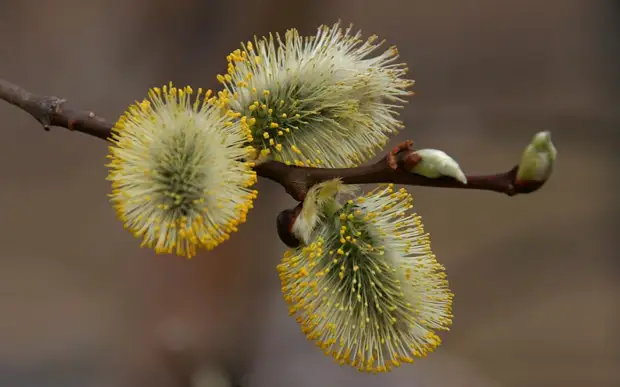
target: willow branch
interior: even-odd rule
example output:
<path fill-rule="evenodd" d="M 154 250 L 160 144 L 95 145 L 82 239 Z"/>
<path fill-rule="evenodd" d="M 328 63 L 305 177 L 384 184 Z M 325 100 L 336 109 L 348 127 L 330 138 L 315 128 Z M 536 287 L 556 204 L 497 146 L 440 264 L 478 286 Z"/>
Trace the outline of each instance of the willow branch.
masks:
<path fill-rule="evenodd" d="M 537 191 L 545 182 L 530 182 L 526 184 L 516 181 L 517 165 L 506 172 L 487 175 L 467 175 L 467 185 L 449 177 L 433 179 L 409 172 L 403 168 L 404 161 L 416 151 L 407 148 L 398 153 L 398 166 L 394 169 L 389 162 L 389 155 L 374 164 L 351 168 L 315 168 L 291 166 L 279 162 L 269 161 L 254 167 L 258 175 L 278 183 L 295 199 L 301 201 L 310 187 L 318 183 L 339 177 L 347 184 L 393 183 L 414 186 L 469 189 L 499 192 L 510 196 Z M 64 98 L 38 95 L 27 91 L 21 87 L 0 79 L 0 98 L 26 111 L 42 125 L 45 130 L 49 131 L 51 127 L 59 127 L 86 134 L 105 140 L 109 140 L 114 123 L 110 122 L 90 111 L 72 107 Z"/>
<path fill-rule="evenodd" d="M 39 122 L 47 132 L 52 126 L 65 128 L 74 131 L 81 132 L 102 139 L 106 140 L 110 135 L 113 124 L 108 122 L 102 118 L 97 116 L 91 111 L 73 108 L 67 105 L 67 101 L 62 98 L 54 96 L 42 96 L 31 93 L 16 85 L 1 79 L 0 80 L 0 98 L 18 107 L 27 112 Z"/>

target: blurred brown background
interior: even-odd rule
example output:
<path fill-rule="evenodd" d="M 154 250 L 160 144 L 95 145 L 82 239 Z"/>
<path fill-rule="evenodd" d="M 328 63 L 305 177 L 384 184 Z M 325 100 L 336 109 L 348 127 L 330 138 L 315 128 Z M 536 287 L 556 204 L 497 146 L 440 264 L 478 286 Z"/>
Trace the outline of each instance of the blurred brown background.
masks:
<path fill-rule="evenodd" d="M 262 181 L 255 211 L 231 242 L 191 261 L 153 255 L 121 228 L 107 200 L 105 143 L 60 129 L 45 134 L 29 115 L 1 102 L 0 195 L 0 387 L 180 386 L 177 367 L 161 354 L 162 332 L 175 320 L 193 342 L 192 353 L 179 363 L 218 361 L 247 378 L 247 387 L 340 386 L 610 387 L 620 385 L 620 357 L 618 331 L 619 275 L 615 242 L 618 205 L 611 176 L 617 176 L 619 123 L 620 14 L 611 1 L 581 0 L 449 0 L 425 1 L 403 0 L 238 1 L 162 0 L 0 0 L 0 76 L 39 93 L 59 95 L 113 120 L 150 87 L 169 81 L 214 87 L 215 74 L 225 69 L 225 55 L 251 36 L 294 27 L 311 34 L 317 25 L 341 19 L 399 46 L 403 60 L 410 64 L 417 94 L 403 113 L 409 131 L 401 136 L 414 139 L 419 146 L 441 148 L 455 157 L 468 172 L 504 171 L 512 166 L 536 130 L 551 130 L 560 153 L 556 173 L 540 193 L 511 198 L 492 193 L 413 188 L 419 211 L 432 235 L 437 256 L 446 265 L 455 295 L 455 322 L 439 350 L 429 358 L 385 376 L 362 375 L 337 367 L 304 339 L 281 299 L 275 267 L 283 250 L 275 234 L 276 212 L 293 204 L 280 187 Z"/>

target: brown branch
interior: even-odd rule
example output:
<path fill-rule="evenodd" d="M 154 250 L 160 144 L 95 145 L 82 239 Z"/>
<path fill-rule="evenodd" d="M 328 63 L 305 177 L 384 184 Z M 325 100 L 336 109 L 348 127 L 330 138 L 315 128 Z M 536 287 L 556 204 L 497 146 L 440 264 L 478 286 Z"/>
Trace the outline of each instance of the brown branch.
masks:
<path fill-rule="evenodd" d="M 376 163 L 370 165 L 351 168 L 339 168 L 335 169 L 289 166 L 279 162 L 269 161 L 255 167 L 257 174 L 280 184 L 295 200 L 302 201 L 311 185 L 335 178 L 342 178 L 343 182 L 349 184 L 391 183 L 416 186 L 470 189 L 499 192 L 510 196 L 537 191 L 545 182 L 516 182 L 517 166 L 506 172 L 489 175 L 466 175 L 468 183 L 464 184 L 452 178 L 446 177 L 432 179 L 406 171 L 404 167 L 415 161 L 417 156 L 414 151 L 405 146 L 398 146 L 393 153 L 398 153 L 398 164 L 395 169 L 392 152 Z M 0 98 L 24 110 L 34 117 L 47 130 L 53 126 L 65 128 L 90 135 L 105 140 L 109 139 L 113 124 L 89 111 L 70 107 L 65 99 L 53 96 L 43 96 L 31 93 L 16 85 L 0 79 Z"/>
<path fill-rule="evenodd" d="M 256 170 L 258 174 L 281 184 L 291 196 L 298 200 L 302 200 L 309 188 L 315 184 L 335 178 L 341 178 L 345 184 L 359 184 L 390 183 L 414 186 L 469 189 L 491 191 L 505 194 L 509 196 L 532 192 L 541 187 L 544 183 L 536 182 L 530 182 L 517 184 L 515 179 L 518 165 L 507 172 L 487 175 L 467 175 L 468 184 L 464 184 L 450 177 L 444 177 L 432 179 L 413 173 L 408 172 L 401 168 L 393 169 L 388 166 L 388 157 L 386 156 L 376 163 L 370 165 L 352 168 L 333 169 L 325 168 L 312 168 L 289 166 L 280 163 L 270 162 L 257 166 Z M 400 160 L 415 152 L 409 149 L 398 156 Z"/>
<path fill-rule="evenodd" d="M 108 122 L 104 119 L 95 115 L 92 111 L 77 109 L 66 106 L 66 100 L 62 98 L 53 96 L 44 96 L 33 94 L 18 86 L 4 80 L 0 79 L 0 98 L 26 111 L 38 121 L 47 132 L 53 126 L 60 127 L 94 136 L 104 140 L 108 138 L 113 124 Z"/>

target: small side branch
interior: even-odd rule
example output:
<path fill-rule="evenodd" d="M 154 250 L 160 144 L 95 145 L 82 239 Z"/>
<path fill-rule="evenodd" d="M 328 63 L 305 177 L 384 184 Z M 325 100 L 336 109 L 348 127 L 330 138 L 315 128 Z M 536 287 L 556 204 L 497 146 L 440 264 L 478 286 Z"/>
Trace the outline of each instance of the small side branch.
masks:
<path fill-rule="evenodd" d="M 533 192 L 539 189 L 545 182 L 518 182 L 516 178 L 518 165 L 506 172 L 488 175 L 467 175 L 467 185 L 449 177 L 429 178 L 410 172 L 411 164 L 419 161 L 419 156 L 410 148 L 411 142 L 405 142 L 397 147 L 384 158 L 374 164 L 351 168 L 315 168 L 291 166 L 276 161 L 269 161 L 254 167 L 258 175 L 278 183 L 296 200 L 302 201 L 309 189 L 315 184 L 335 178 L 341 178 L 345 184 L 391 183 L 415 186 L 470 189 L 499 192 L 509 196 Z M 109 140 L 114 125 L 90 111 L 69 107 L 65 99 L 53 96 L 44 96 L 31 93 L 16 85 L 0 79 L 0 98 L 24 110 L 32 116 L 47 130 L 54 126 L 80 132 L 105 140 Z"/>

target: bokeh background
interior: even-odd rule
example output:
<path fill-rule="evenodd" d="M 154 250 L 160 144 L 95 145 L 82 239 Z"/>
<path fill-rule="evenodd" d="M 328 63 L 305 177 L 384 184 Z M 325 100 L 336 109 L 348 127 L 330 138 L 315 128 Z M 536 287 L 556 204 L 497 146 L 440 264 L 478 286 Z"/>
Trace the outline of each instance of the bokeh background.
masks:
<path fill-rule="evenodd" d="M 541 192 L 512 198 L 492 193 L 412 187 L 418 210 L 433 238 L 435 252 L 447 269 L 455 294 L 455 323 L 438 351 L 424 360 L 384 376 L 363 375 L 336 366 L 305 340 L 283 303 L 275 267 L 284 249 L 278 241 L 274 225 L 277 212 L 294 204 L 278 185 L 261 181 L 259 198 L 247 224 L 226 245 L 189 261 L 170 256 L 154 256 L 123 230 L 107 200 L 106 147 L 101 141 L 58 128 L 46 134 L 28 114 L 0 101 L 0 377 L 1 387 L 144 387 L 185 387 L 187 372 L 202 364 L 221 364 L 243 378 L 247 387 L 334 386 L 608 387 L 620 385 L 619 321 L 620 277 L 616 244 L 618 207 L 616 185 L 620 115 L 620 14 L 617 3 L 592 0 L 434 0 L 324 0 L 297 2 L 281 0 L 208 1 L 204 0 L 0 0 L 0 76 L 38 93 L 59 95 L 114 120 L 129 103 L 144 96 L 148 88 L 167 82 L 216 87 L 215 74 L 225 70 L 225 55 L 253 36 L 294 27 L 312 34 L 317 25 L 342 20 L 397 44 L 416 81 L 416 95 L 402 114 L 408 129 L 400 138 L 412 138 L 419 146 L 441 148 L 456 158 L 467 172 L 501 172 L 513 166 L 534 132 L 549 129 L 560 152 L 556 172 Z M 172 339 L 189 342 L 178 354 L 164 350 Z"/>

